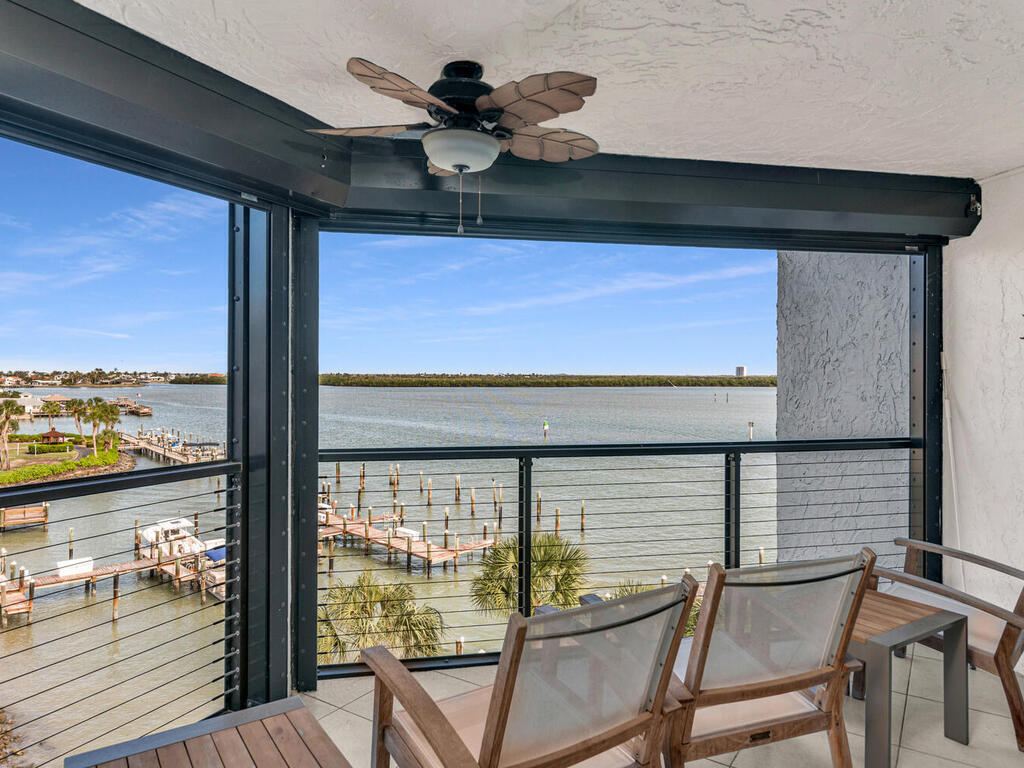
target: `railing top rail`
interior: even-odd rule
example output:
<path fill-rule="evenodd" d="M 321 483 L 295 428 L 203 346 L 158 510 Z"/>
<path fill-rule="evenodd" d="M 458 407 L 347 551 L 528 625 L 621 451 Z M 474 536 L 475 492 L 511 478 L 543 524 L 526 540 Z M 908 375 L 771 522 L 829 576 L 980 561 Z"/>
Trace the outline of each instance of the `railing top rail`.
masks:
<path fill-rule="evenodd" d="M 13 507 L 129 489 L 236 473 L 241 470 L 241 464 L 231 461 L 214 461 L 210 462 L 147 469 L 111 474 L 102 474 L 70 479 L 0 488 L 0 507 Z"/>
<path fill-rule="evenodd" d="M 756 441 L 649 443 L 560 444 L 430 447 L 358 448 L 335 448 L 319 449 L 319 461 L 324 462 L 473 459 L 604 457 L 650 456 L 661 455 L 714 455 L 728 453 L 767 453 L 907 449 L 918 447 L 921 440 L 908 437 L 881 437 L 877 438 L 845 438 Z"/>

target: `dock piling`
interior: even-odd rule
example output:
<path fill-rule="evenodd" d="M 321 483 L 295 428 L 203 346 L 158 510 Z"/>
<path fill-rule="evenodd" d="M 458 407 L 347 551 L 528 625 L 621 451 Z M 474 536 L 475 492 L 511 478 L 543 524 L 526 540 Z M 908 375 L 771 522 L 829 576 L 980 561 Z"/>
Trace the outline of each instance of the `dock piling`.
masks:
<path fill-rule="evenodd" d="M 181 560 L 180 555 L 176 555 L 174 562 L 174 590 L 176 593 L 180 593 L 181 583 Z"/>
<path fill-rule="evenodd" d="M 500 529 L 502 524 L 503 508 L 503 484 L 498 484 L 498 528 Z"/>
<path fill-rule="evenodd" d="M 427 494 L 427 507 L 430 508 L 432 504 L 432 478 L 428 479 Z"/>
<path fill-rule="evenodd" d="M 431 577 L 432 566 L 431 557 L 431 543 L 428 539 L 426 542 L 426 558 L 425 562 L 426 566 L 427 578 L 430 579 Z"/>
<path fill-rule="evenodd" d="M 580 519 L 580 530 L 581 534 L 585 532 L 585 500 L 581 500 Z"/>
<path fill-rule="evenodd" d="M 24 567 L 20 567 L 18 575 L 18 585 L 19 591 L 24 591 L 25 582 L 26 574 L 26 570 Z"/>
<path fill-rule="evenodd" d="M 206 571 L 206 558 L 204 557 L 200 559 L 199 566 L 199 584 L 201 605 L 205 605 L 207 601 L 207 586 L 205 569 Z"/>
<path fill-rule="evenodd" d="M 369 531 L 369 522 L 364 522 L 364 539 L 365 543 L 364 552 L 368 556 L 370 552 L 370 543 L 371 541 Z"/>
<path fill-rule="evenodd" d="M 0 582 L 0 628 L 7 628 L 7 586 L 6 581 Z"/>
<path fill-rule="evenodd" d="M 400 524 L 404 527 L 406 516 L 405 507 L 405 503 L 400 504 Z"/>
<path fill-rule="evenodd" d="M 69 526 L 68 535 L 68 559 L 70 560 L 74 559 L 74 528 Z"/>
<path fill-rule="evenodd" d="M 32 614 L 34 607 L 35 585 L 34 579 L 28 579 L 28 606 L 27 623 L 32 623 Z"/>
<path fill-rule="evenodd" d="M 135 560 L 141 560 L 141 537 L 139 529 L 139 520 L 135 518 L 134 525 L 134 549 L 133 549 Z"/>
<path fill-rule="evenodd" d="M 112 621 L 115 622 L 118 620 L 118 608 L 120 593 L 120 589 L 119 580 L 120 572 L 116 571 L 113 576 L 113 589 L 112 612 Z"/>
<path fill-rule="evenodd" d="M 540 490 L 536 494 L 536 521 L 539 527 L 541 523 L 542 505 L 542 496 Z"/>
<path fill-rule="evenodd" d="M 333 576 L 335 555 L 336 537 L 331 536 L 328 540 L 327 544 L 328 550 L 328 572 L 330 576 Z"/>
<path fill-rule="evenodd" d="M 461 476 L 456 474 L 455 481 L 455 495 L 454 499 L 456 503 L 460 503 L 461 491 Z"/>
<path fill-rule="evenodd" d="M 555 534 L 557 538 L 559 536 L 560 526 L 560 508 L 556 507 L 555 514 Z"/>
<path fill-rule="evenodd" d="M 412 536 L 405 536 L 406 552 L 406 568 L 407 572 L 411 572 L 412 568 Z"/>
<path fill-rule="evenodd" d="M 471 517 L 475 517 L 476 507 L 475 488 L 471 488 Z"/>
<path fill-rule="evenodd" d="M 390 564 L 392 560 L 392 529 L 388 528 L 386 532 L 387 559 L 388 564 Z"/>
<path fill-rule="evenodd" d="M 455 553 L 453 561 L 453 568 L 456 573 L 458 571 L 459 557 L 459 536 L 458 532 L 454 532 L 454 549 Z"/>
<path fill-rule="evenodd" d="M 336 486 L 340 488 L 341 484 L 341 466 L 340 462 L 336 462 L 335 471 L 336 482 Z"/>
<path fill-rule="evenodd" d="M 423 491 L 423 473 L 421 470 L 419 473 L 419 491 L 422 495 Z"/>

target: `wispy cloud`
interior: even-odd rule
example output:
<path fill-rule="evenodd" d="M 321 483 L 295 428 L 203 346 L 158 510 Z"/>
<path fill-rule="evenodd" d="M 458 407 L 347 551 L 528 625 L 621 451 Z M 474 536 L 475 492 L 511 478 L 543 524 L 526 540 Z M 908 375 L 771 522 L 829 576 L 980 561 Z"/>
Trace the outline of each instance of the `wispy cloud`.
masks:
<path fill-rule="evenodd" d="M 14 229 L 26 230 L 30 229 L 30 225 L 26 222 L 21 221 L 6 213 L 0 212 L 0 227 L 4 227 Z"/>
<path fill-rule="evenodd" d="M 777 267 L 774 262 L 761 263 L 687 274 L 655 273 L 635 273 L 578 288 L 525 298 L 520 300 L 500 302 L 463 308 L 460 312 L 471 315 L 488 315 L 517 310 L 546 306 L 558 306 L 582 302 L 597 298 L 629 293 L 659 291 L 686 285 L 721 280 L 729 280 L 758 275 L 773 273 Z"/>
<path fill-rule="evenodd" d="M 15 256 L 27 260 L 40 257 L 50 257 L 59 261 L 47 263 L 49 274 L 64 285 L 80 285 L 126 269 L 134 262 L 134 253 L 144 243 L 165 243 L 178 240 L 223 215 L 224 204 L 216 200 L 174 191 L 162 198 L 137 206 L 120 209 L 78 227 L 56 232 L 48 237 L 36 237 L 14 249 Z"/>
<path fill-rule="evenodd" d="M 118 339 L 126 339 L 133 338 L 129 334 L 70 326 L 64 326 L 48 325 L 41 329 L 49 333 L 76 336 L 99 337 Z"/>

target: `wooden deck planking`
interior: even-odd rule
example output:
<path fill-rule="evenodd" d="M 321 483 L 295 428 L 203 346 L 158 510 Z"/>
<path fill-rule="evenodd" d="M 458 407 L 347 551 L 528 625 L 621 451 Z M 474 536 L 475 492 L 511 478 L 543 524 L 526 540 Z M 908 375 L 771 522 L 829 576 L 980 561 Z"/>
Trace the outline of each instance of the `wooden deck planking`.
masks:
<path fill-rule="evenodd" d="M 183 742 L 185 746 L 192 768 L 225 768 L 212 737 L 208 733 Z"/>

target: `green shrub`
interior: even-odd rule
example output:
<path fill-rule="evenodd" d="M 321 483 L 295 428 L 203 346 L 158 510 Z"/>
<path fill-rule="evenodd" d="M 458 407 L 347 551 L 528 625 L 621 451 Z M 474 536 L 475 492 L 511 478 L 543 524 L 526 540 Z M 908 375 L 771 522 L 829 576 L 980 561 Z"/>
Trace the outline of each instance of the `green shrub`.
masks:
<path fill-rule="evenodd" d="M 62 444 L 30 444 L 28 447 L 28 453 L 34 455 L 57 453 L 67 453 L 71 446 L 67 443 Z"/>
<path fill-rule="evenodd" d="M 27 433 L 9 434 L 8 439 L 8 443 L 33 443 L 41 439 L 41 434 L 37 433 L 33 434 Z M 63 433 L 66 442 L 70 442 L 76 445 L 83 445 L 85 441 L 78 435 L 73 433 Z"/>
<path fill-rule="evenodd" d="M 27 466 L 3 472 L 0 472 L 0 485 L 23 482 L 41 479 L 65 473 L 80 468 L 107 466 L 116 463 L 119 455 L 117 451 L 107 451 L 78 460 L 63 461 L 58 463 Z"/>

